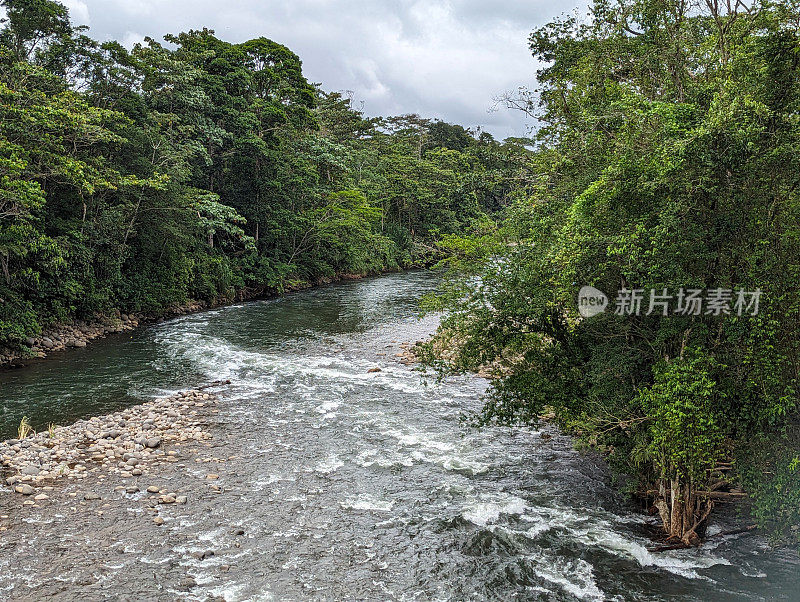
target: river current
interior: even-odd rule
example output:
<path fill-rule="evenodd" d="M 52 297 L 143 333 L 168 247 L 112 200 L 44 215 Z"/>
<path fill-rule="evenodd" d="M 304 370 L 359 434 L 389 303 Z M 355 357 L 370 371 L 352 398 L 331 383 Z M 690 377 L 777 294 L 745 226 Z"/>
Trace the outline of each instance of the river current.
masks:
<path fill-rule="evenodd" d="M 437 316 L 418 317 L 418 299 L 437 285 L 435 274 L 414 272 L 348 282 L 186 316 L 92 343 L 85 349 L 62 353 L 20 369 L 0 373 L 0 436 L 11 437 L 24 414 L 39 428 L 51 421 L 62 424 L 210 381 L 229 378 L 233 383 L 224 391 L 217 428 L 226 436 L 238 495 L 219 499 L 219 508 L 175 526 L 212 545 L 220 538 L 219 515 L 248 531 L 247 544 L 226 561 L 236 567 L 209 585 L 206 592 L 233 600 L 289 599 L 420 600 L 508 599 L 533 600 L 800 600 L 800 568 L 796 551 L 772 549 L 765 540 L 751 535 L 715 536 L 699 549 L 656 553 L 647 534 L 653 522 L 615 492 L 600 459 L 575 452 L 569 439 L 551 428 L 467 428 L 460 417 L 479 408 L 487 382 L 474 376 L 438 380 L 398 361 L 399 343 L 423 339 L 436 328 Z M 728 511 L 708 531 L 713 535 L 736 525 L 735 513 Z M 16 569 L 0 560 L 0 573 Z M 161 562 L 144 556 L 140 562 Z"/>

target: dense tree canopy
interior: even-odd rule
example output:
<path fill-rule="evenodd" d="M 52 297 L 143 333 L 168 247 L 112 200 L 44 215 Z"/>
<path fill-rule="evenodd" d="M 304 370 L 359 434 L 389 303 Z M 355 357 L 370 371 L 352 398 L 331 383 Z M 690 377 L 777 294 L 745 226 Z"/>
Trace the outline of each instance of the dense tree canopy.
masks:
<path fill-rule="evenodd" d="M 522 163 L 524 150 L 474 136 L 462 127 L 411 116 L 384 119 L 366 118 L 346 96 L 322 91 L 304 78 L 300 59 L 285 46 L 263 37 L 235 45 L 219 39 L 208 29 L 165 36 L 164 43 L 149 38 L 129 51 L 116 42 L 96 43 L 70 22 L 65 6 L 46 0 L 4 0 L 6 16 L 0 35 L 0 344 L 23 349 L 26 341 L 51 323 L 116 310 L 158 313 L 192 299 L 215 301 L 274 292 L 344 273 L 360 274 L 427 263 L 436 256 L 435 235 L 454 232 L 508 201 L 507 166 Z"/>
<path fill-rule="evenodd" d="M 439 301 L 454 310 L 440 337 L 460 342 L 451 370 L 494 365 L 501 376 L 480 420 L 533 421 L 548 410 L 587 444 L 603 450 L 617 467 L 632 477 L 632 486 L 661 515 L 667 534 L 686 542 L 698 541 L 714 501 L 736 498 L 743 482 L 759 524 L 787 534 L 800 520 L 800 409 L 798 405 L 800 236 L 800 6 L 796 2 L 729 4 L 675 0 L 597 0 L 586 22 L 568 16 L 534 31 L 530 39 L 532 53 L 546 65 L 539 73 L 540 89 L 513 100 L 540 119 L 532 190 L 510 207 L 496 229 L 448 240 L 460 258 L 453 263 L 459 275 Z M 706 304 L 698 315 L 678 311 L 680 289 L 732 291 L 720 312 Z M 610 296 L 610 311 L 585 319 L 578 314 L 577 296 L 582 285 L 594 286 Z M 641 315 L 615 315 L 615 298 L 621 289 L 643 291 Z M 761 291 L 759 312 L 738 312 L 737 290 Z M 673 291 L 669 312 L 647 312 L 650 291 Z"/>

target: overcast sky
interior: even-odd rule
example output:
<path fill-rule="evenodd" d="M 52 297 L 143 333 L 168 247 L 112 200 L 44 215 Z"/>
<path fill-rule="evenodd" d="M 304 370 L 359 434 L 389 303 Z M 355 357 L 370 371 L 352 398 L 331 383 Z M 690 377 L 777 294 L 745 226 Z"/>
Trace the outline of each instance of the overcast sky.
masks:
<path fill-rule="evenodd" d="M 527 126 L 523 114 L 496 107 L 492 99 L 505 91 L 533 85 L 537 66 L 526 47 L 529 31 L 564 12 L 586 7 L 584 0 L 508 0 L 500 3 L 487 0 L 357 0 L 341 1 L 319 0 L 61 0 L 70 10 L 73 23 L 90 25 L 90 36 L 100 40 L 117 39 L 129 48 L 146 35 L 159 39 L 165 34 L 208 27 L 224 40 L 236 42 L 263 36 L 284 44 L 300 56 L 306 77 L 329 91 L 352 91 L 368 115 L 415 113 L 472 127 L 481 126 L 499 138 L 526 134 Z"/>

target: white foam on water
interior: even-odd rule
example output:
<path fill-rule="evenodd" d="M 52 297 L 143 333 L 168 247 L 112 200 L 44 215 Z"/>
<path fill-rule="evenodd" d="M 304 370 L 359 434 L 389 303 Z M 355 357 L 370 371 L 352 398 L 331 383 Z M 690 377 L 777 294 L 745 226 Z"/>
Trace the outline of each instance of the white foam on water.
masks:
<path fill-rule="evenodd" d="M 199 540 L 213 543 L 217 544 L 224 540 L 226 533 L 226 529 L 221 527 L 216 529 L 215 529 L 201 533 L 197 536 Z"/>
<path fill-rule="evenodd" d="M 171 555 L 167 555 L 161 558 L 153 558 L 152 555 L 144 555 L 139 558 L 139 561 L 145 564 L 153 564 L 155 565 L 164 564 L 172 561 Z"/>
<path fill-rule="evenodd" d="M 753 578 L 757 578 L 762 579 L 768 576 L 765 572 L 757 570 L 754 571 L 748 568 L 741 566 L 739 569 L 742 575 L 746 577 Z"/>
<path fill-rule="evenodd" d="M 446 458 L 442 463 L 442 466 L 447 470 L 472 476 L 488 472 L 489 468 L 489 465 L 463 458 L 456 456 Z"/>
<path fill-rule="evenodd" d="M 636 562 L 643 567 L 654 567 L 688 579 L 711 580 L 697 571 L 720 565 L 731 565 L 727 559 L 713 555 L 702 549 L 653 553 L 647 549 L 648 540 L 620 532 L 618 521 L 622 518 L 609 514 L 612 520 L 589 510 L 579 513 L 570 508 L 555 504 L 548 507 L 527 506 L 521 520 L 534 525 L 519 533 L 532 539 L 551 529 L 564 529 L 564 535 L 588 548 L 599 548 L 616 556 L 627 558 Z"/>
<path fill-rule="evenodd" d="M 414 460 L 438 465 L 446 470 L 472 476 L 488 472 L 490 465 L 475 458 L 477 452 L 470 445 L 464 442 L 456 443 L 441 440 L 441 434 L 434 435 L 428 432 L 413 429 L 407 425 L 400 427 L 394 425 L 379 431 L 382 436 L 390 437 L 397 441 L 399 445 L 404 447 L 417 448 L 410 454 Z M 386 416 L 380 416 L 368 421 L 371 425 L 387 424 Z"/>
<path fill-rule="evenodd" d="M 382 454 L 376 449 L 369 449 L 361 452 L 352 459 L 354 463 L 362 467 L 367 468 L 375 466 L 386 469 L 401 466 L 406 467 L 410 467 L 414 465 L 414 458 L 391 452 L 387 455 Z"/>
<path fill-rule="evenodd" d="M 54 523 L 54 519 L 48 520 L 44 519 L 32 518 L 22 518 L 21 521 L 29 524 L 46 525 Z"/>
<path fill-rule="evenodd" d="M 346 501 L 340 502 L 340 506 L 345 509 L 358 510 L 381 511 L 391 511 L 394 505 L 394 501 L 390 500 L 380 500 L 369 494 L 363 494 L 359 496 L 349 496 Z"/>
<path fill-rule="evenodd" d="M 327 458 L 317 463 L 311 470 L 318 473 L 325 474 L 329 474 L 334 472 L 343 466 L 344 466 L 344 462 L 339 459 L 337 455 L 333 454 Z"/>
<path fill-rule="evenodd" d="M 417 433 L 405 433 L 397 429 L 390 429 L 381 432 L 381 435 L 391 437 L 397 440 L 401 445 L 408 446 L 416 446 L 420 444 L 422 440 L 421 436 Z"/>
<path fill-rule="evenodd" d="M 507 494 L 483 494 L 479 496 L 478 500 L 467 504 L 462 511 L 462 517 L 476 525 L 485 527 L 497 521 L 501 514 L 512 515 L 520 515 L 526 510 L 527 506 L 526 501 L 519 497 Z"/>
<path fill-rule="evenodd" d="M 246 351 L 238 348 L 221 338 L 195 332 L 188 332 L 176 330 L 161 337 L 157 341 L 165 344 L 172 349 L 174 354 L 184 357 L 189 360 L 206 375 L 220 379 L 236 377 L 240 370 L 249 365 L 255 367 L 261 366 L 264 356 L 259 353 Z"/>
<path fill-rule="evenodd" d="M 213 583 L 217 580 L 215 575 L 208 572 L 198 572 L 193 575 L 195 582 L 198 586 L 204 586 Z M 193 563 L 196 565 L 195 568 L 199 568 L 199 563 Z"/>
<path fill-rule="evenodd" d="M 324 355 L 320 356 L 284 355 L 274 352 L 245 350 L 221 338 L 198 332 L 173 329 L 158 336 L 157 341 L 172 349 L 172 354 L 188 359 L 209 378 L 222 379 L 235 379 L 239 385 L 246 383 L 254 390 L 275 390 L 275 381 L 265 381 L 264 377 L 269 375 L 282 377 L 308 377 L 321 380 L 339 387 L 352 385 L 384 387 L 406 393 L 419 393 L 427 387 L 420 378 L 408 379 L 408 372 L 388 366 L 378 373 L 369 373 L 368 369 L 374 366 L 374 361 L 362 360 L 347 361 L 339 357 Z M 292 386 L 296 391 L 301 383 L 296 381 Z M 313 392 L 312 386 L 306 384 L 306 392 Z M 202 328 L 207 323 L 197 323 Z M 253 379 L 251 372 L 259 376 Z"/>
<path fill-rule="evenodd" d="M 597 585 L 595 580 L 592 566 L 583 559 L 572 560 L 564 558 L 546 558 L 538 556 L 528 556 L 533 571 L 536 575 L 557 586 L 569 594 L 581 600 L 606 600 L 605 594 Z"/>
<path fill-rule="evenodd" d="M 523 532 L 525 536 L 531 539 L 534 539 L 551 529 L 551 525 L 545 522 L 541 522 L 536 524 L 535 524 Z"/>
<path fill-rule="evenodd" d="M 258 480 L 252 483 L 250 487 L 252 491 L 258 492 L 263 490 L 267 487 L 277 482 L 284 481 L 291 481 L 295 479 L 293 479 L 279 475 L 270 474 L 266 479 Z"/>
<path fill-rule="evenodd" d="M 727 559 L 716 556 L 703 554 L 702 550 L 678 551 L 671 551 L 656 553 L 649 552 L 643 541 L 638 541 L 617 532 L 612 524 L 602 521 L 591 525 L 587 530 L 575 530 L 570 534 L 576 540 L 588 546 L 596 546 L 615 554 L 633 559 L 644 567 L 656 567 L 689 579 L 710 579 L 700 574 L 696 571 L 706 569 L 716 565 L 731 565 Z"/>
<path fill-rule="evenodd" d="M 323 403 L 316 407 L 316 411 L 321 414 L 328 414 L 339 408 L 343 402 L 339 401 L 330 400 Z"/>

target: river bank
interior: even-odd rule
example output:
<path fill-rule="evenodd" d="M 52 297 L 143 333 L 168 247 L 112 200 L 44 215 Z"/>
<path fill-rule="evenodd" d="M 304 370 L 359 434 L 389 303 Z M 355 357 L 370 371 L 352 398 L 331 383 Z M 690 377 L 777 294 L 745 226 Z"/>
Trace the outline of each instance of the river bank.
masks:
<path fill-rule="evenodd" d="M 185 596 L 198 582 L 180 561 L 198 563 L 215 555 L 213 550 L 194 545 L 179 555 L 172 551 L 177 541 L 187 542 L 173 533 L 170 526 L 186 517 L 219 508 L 220 497 L 226 490 L 223 465 L 232 458 L 226 454 L 227 442 L 213 437 L 209 428 L 219 410 L 219 396 L 203 388 L 182 392 L 116 413 L 84 420 L 19 440 L 6 441 L 0 445 L 4 476 L 13 491 L 0 496 L 0 559 L 0 568 L 7 568 L 12 558 L 16 569 L 29 572 L 27 579 L 6 579 L 0 584 L 3 600 L 72 600 L 79 596 L 83 600 L 105 600 L 120 595 L 119 586 L 106 583 L 108 573 L 125 564 L 129 567 L 124 588 L 124 599 L 154 599 L 165 595 L 173 599 L 199 599 Z M 152 550 L 170 555 L 170 565 L 155 579 L 147 556 Z M 245 531 L 231 527 L 232 540 L 240 539 Z"/>
<path fill-rule="evenodd" d="M 19 360 L 43 359 L 56 352 L 72 349 L 84 348 L 93 341 L 110 335 L 134 330 L 139 326 L 167 319 L 223 307 L 236 303 L 273 298 L 284 294 L 344 281 L 357 280 L 372 276 L 397 272 L 397 269 L 388 269 L 378 273 L 345 273 L 330 277 L 319 278 L 312 282 L 299 281 L 287 284 L 281 292 L 263 289 L 244 289 L 236 291 L 234 295 L 221 297 L 211 301 L 199 300 L 190 300 L 179 305 L 167 308 L 160 312 L 134 312 L 126 313 L 116 309 L 108 315 L 97 315 L 89 320 L 74 320 L 58 323 L 43 329 L 42 333 L 35 337 L 28 337 L 25 342 L 27 349 L 0 347 L 0 369 L 23 367 Z"/>
<path fill-rule="evenodd" d="M 45 504 L 56 485 L 66 481 L 84 482 L 94 476 L 97 480 L 115 479 L 123 486 L 128 478 L 144 476 L 157 471 L 166 463 L 179 461 L 181 447 L 189 443 L 200 443 L 212 437 L 204 428 L 209 415 L 216 412 L 217 395 L 197 389 L 183 392 L 128 408 L 122 411 L 78 421 L 68 426 L 51 426 L 47 431 L 31 434 L 20 428 L 20 438 L 0 442 L 0 458 L 5 483 L 24 499 L 23 505 Z M 166 493 L 159 498 L 160 503 L 186 503 L 186 497 Z M 95 492 L 87 490 L 82 494 L 85 500 L 99 500 Z M 126 487 L 128 493 L 138 493 L 138 488 Z M 0 530 L 6 530 L 6 526 L 0 525 Z"/>

